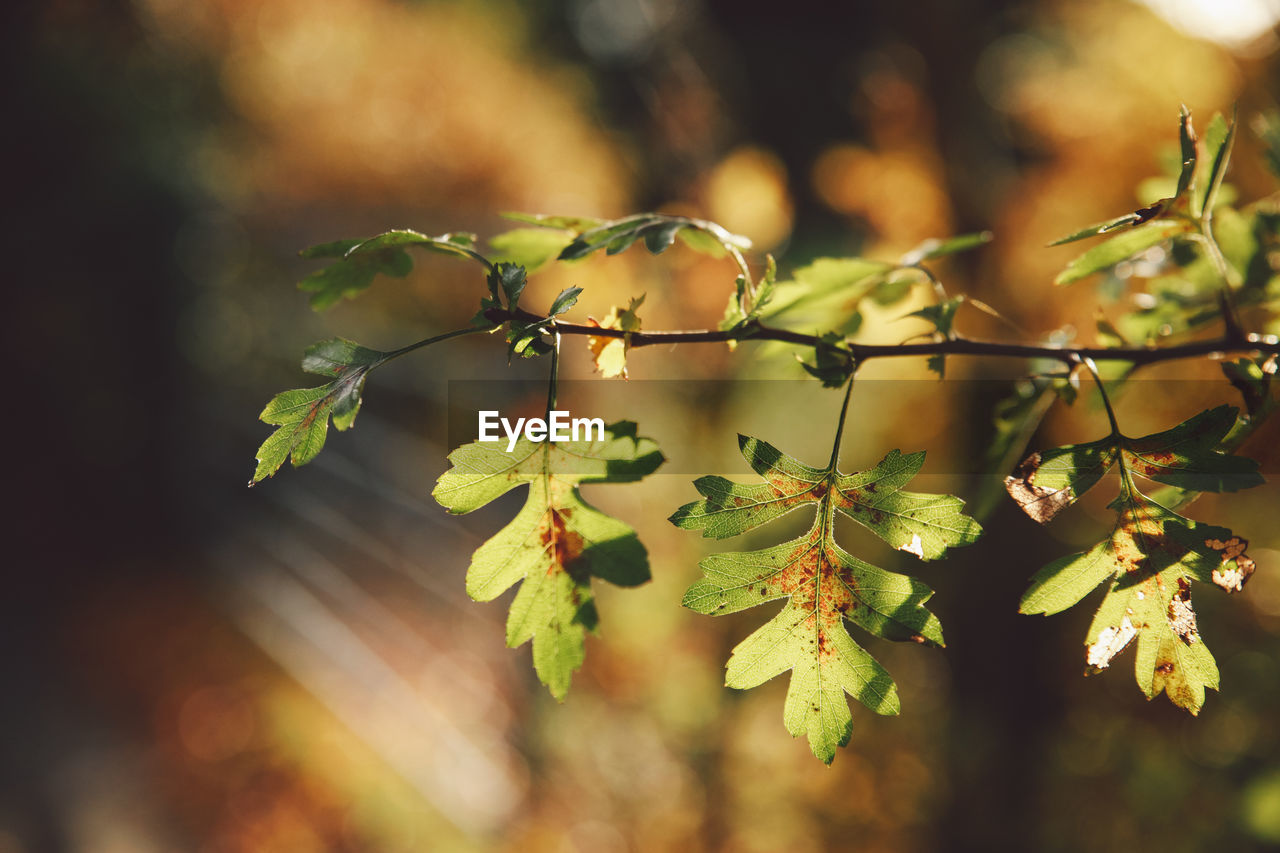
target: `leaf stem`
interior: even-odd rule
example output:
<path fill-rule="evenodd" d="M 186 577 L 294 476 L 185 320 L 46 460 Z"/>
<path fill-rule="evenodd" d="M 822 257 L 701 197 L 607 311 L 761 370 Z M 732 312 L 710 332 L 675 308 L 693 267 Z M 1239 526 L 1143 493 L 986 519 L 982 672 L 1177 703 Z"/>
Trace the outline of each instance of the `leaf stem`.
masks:
<path fill-rule="evenodd" d="M 479 332 L 487 332 L 491 329 L 473 327 L 460 329 L 427 338 L 384 354 L 379 364 L 385 363 L 415 350 L 449 339 Z"/>
<path fill-rule="evenodd" d="M 922 273 L 931 284 L 940 303 L 941 302 L 947 302 L 949 297 L 945 288 L 940 279 L 930 270 L 921 263 L 918 263 L 900 267 L 898 269 L 916 271 Z"/>
<path fill-rule="evenodd" d="M 558 367 L 561 339 L 558 329 L 553 329 L 553 346 L 551 354 L 551 360 L 548 393 L 546 408 L 544 418 L 549 424 L 551 413 L 555 408 L 558 390 Z"/>
<path fill-rule="evenodd" d="M 1113 408 L 1103 382 L 1092 358 L 1085 357 L 1080 360 L 1089 371 L 1096 385 L 1109 421 L 1111 429 L 1111 437 L 1120 438 L 1122 437 Z"/>
<path fill-rule="evenodd" d="M 1120 431 L 1115 413 L 1103 382 L 1092 359 L 1086 357 L 1081 361 L 1088 369 L 1096 385 L 1110 424 L 1111 430 L 1110 437 L 1115 439 L 1118 445 L 1124 445 L 1125 438 Z M 1125 461 L 1123 452 L 1117 454 L 1117 464 L 1121 479 L 1122 488 L 1127 498 L 1132 500 L 1135 487 L 1131 474 Z"/>
<path fill-rule="evenodd" d="M 853 372 L 849 377 L 839 417 L 828 468 L 828 474 L 834 474 L 837 469 L 839 451 L 854 383 L 856 368 L 856 363 Z"/>

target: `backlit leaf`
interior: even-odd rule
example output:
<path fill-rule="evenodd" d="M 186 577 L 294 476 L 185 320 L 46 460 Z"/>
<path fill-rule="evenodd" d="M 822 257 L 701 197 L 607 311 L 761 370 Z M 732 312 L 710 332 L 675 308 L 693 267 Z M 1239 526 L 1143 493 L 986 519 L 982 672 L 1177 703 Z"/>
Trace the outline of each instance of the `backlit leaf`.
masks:
<path fill-rule="evenodd" d="M 411 230 L 392 230 L 365 240 L 342 240 L 313 246 L 300 253 L 302 257 L 337 259 L 332 265 L 307 275 L 298 285 L 299 289 L 312 293 L 310 304 L 314 310 L 325 310 L 345 298 L 351 298 L 368 288 L 378 274 L 401 278 L 408 276 L 414 263 L 405 248 L 415 246 L 446 254 L 476 258 L 470 247 L 475 241 L 474 235 L 462 233 L 430 237 Z"/>
<path fill-rule="evenodd" d="M 1190 227 L 1187 223 L 1177 220 L 1162 220 L 1158 219 L 1135 227 L 1095 246 L 1072 261 L 1055 279 L 1055 284 L 1064 285 L 1109 268 L 1163 242 L 1173 236 L 1186 232 Z"/>
<path fill-rule="evenodd" d="M 982 231 L 943 239 L 931 238 L 924 241 L 903 256 L 898 263 L 902 266 L 913 266 L 929 260 L 974 249 L 990 242 L 994 238 L 991 231 Z"/>
<path fill-rule="evenodd" d="M 333 378 L 332 382 L 319 387 L 286 391 L 274 396 L 259 416 L 262 421 L 279 427 L 261 446 L 257 453 L 257 465 L 250 486 L 273 475 L 288 458 L 295 467 L 312 460 L 324 446 L 331 416 L 336 429 L 346 430 L 353 424 L 362 402 L 362 390 L 367 373 L 384 362 L 387 354 L 363 347 L 349 340 L 337 338 L 311 345 L 305 353 L 302 363 L 304 371 Z"/>
<path fill-rule="evenodd" d="M 747 238 L 733 234 L 713 222 L 681 216 L 647 213 L 602 223 L 579 234 L 559 255 L 560 260 L 570 260 L 583 257 L 602 248 L 610 255 L 624 251 L 638 240 L 643 240 L 651 253 L 658 254 L 666 250 L 674 241 L 677 235 L 686 231 L 699 232 L 714 240 L 721 251 L 750 249 L 751 243 Z M 700 248 L 700 241 L 694 240 L 688 243 L 693 248 Z"/>
<path fill-rule="evenodd" d="M 573 231 L 548 228 L 519 228 L 493 236 L 488 242 L 496 251 L 491 260 L 508 262 L 522 266 L 533 273 L 555 259 L 559 254 L 573 239 Z"/>
<path fill-rule="evenodd" d="M 650 579 L 647 552 L 630 526 L 597 510 L 583 499 L 578 489 L 581 484 L 631 482 L 655 471 L 664 459 L 652 440 L 637 436 L 634 422 L 620 422 L 607 426 L 603 436 L 581 436 L 575 441 L 537 443 L 522 437 L 508 453 L 505 442 L 476 442 L 460 447 L 448 456 L 453 466 L 441 476 L 431 495 L 452 514 L 466 514 L 483 506 L 514 488 L 529 486 L 525 504 L 513 520 L 475 552 L 466 576 L 467 593 L 477 601 L 490 601 L 517 583 L 521 584 L 509 611 L 506 639 L 510 648 L 533 640 L 533 664 L 539 678 L 559 700 L 566 696 L 573 674 L 585 660 L 585 633 L 596 629 L 597 622 L 591 580 L 598 577 L 620 586 L 635 586 Z"/>
<path fill-rule="evenodd" d="M 1193 192 L 1192 211 L 1193 215 L 1202 217 L 1211 212 L 1218 199 L 1219 191 L 1224 179 L 1234 139 L 1236 124 L 1234 118 L 1228 123 L 1221 114 L 1216 114 L 1207 127 L 1203 136 L 1204 152 L 1197 170 L 1196 185 Z"/>
<path fill-rule="evenodd" d="M 897 548 L 923 559 L 940 558 L 947 548 L 972 543 L 980 533 L 979 524 L 961 513 L 962 502 L 955 497 L 905 492 L 901 487 L 918 472 L 925 454 L 892 451 L 873 470 L 842 475 L 833 464 L 823 469 L 810 467 L 758 439 L 739 436 L 740 450 L 764 482 L 744 484 L 713 476 L 700 478 L 693 483 L 704 498 L 681 507 L 670 519 L 680 528 L 702 530 L 705 537 L 723 538 L 747 532 L 802 507 L 815 507 L 815 523 L 801 537 L 761 551 L 718 554 L 701 561 L 704 578 L 692 585 L 684 597 L 684 605 L 702 614 L 723 615 L 773 600 L 787 599 L 782 611 L 734 648 L 726 669 L 726 686 L 747 690 L 789 670 L 791 675 L 783 721 L 792 736 L 807 735 L 814 756 L 830 764 L 838 747 L 847 744 L 853 727 L 846 692 L 879 714 L 898 714 L 900 703 L 892 677 L 847 633 L 846 620 L 881 638 L 942 646 L 943 638 L 939 621 L 923 606 L 933 592 L 917 579 L 877 568 L 845 552 L 834 540 L 836 511 L 842 512 L 870 529 Z"/>
<path fill-rule="evenodd" d="M 606 378 L 620 377 L 627 378 L 626 359 L 630 346 L 628 334 L 621 337 L 588 335 L 587 343 L 598 371 Z M 637 313 L 646 298 L 642 295 L 631 299 L 626 310 L 615 305 L 602 321 L 597 321 L 593 318 L 588 318 L 588 323 L 600 328 L 620 330 L 629 333 L 641 330 L 641 321 Z"/>
<path fill-rule="evenodd" d="M 1036 573 L 1020 604 L 1021 613 L 1055 614 L 1076 604 L 1101 584 L 1108 583 L 1108 591 L 1086 638 L 1086 663 L 1093 672 L 1108 668 L 1115 657 L 1136 639 L 1135 678 L 1148 699 L 1164 691 L 1174 703 L 1195 715 L 1203 704 L 1206 688 L 1218 688 L 1218 667 L 1200 637 L 1189 594 L 1192 582 L 1212 583 L 1229 592 L 1239 591 L 1255 567 L 1244 551 L 1248 543 L 1222 528 L 1195 523 L 1138 491 L 1133 474 L 1175 487 L 1177 491 L 1232 491 L 1261 483 L 1255 461 L 1221 452 L 1218 447 L 1236 421 L 1236 410 L 1228 405 L 1205 411 L 1169 430 L 1134 439 L 1115 433 L 1099 441 L 1032 454 L 1006 482 L 1010 493 L 1033 519 L 1044 523 L 1094 485 L 1114 465 L 1121 465 L 1120 494 L 1110 505 L 1118 515 L 1111 534 L 1089 550 L 1055 560 Z"/>

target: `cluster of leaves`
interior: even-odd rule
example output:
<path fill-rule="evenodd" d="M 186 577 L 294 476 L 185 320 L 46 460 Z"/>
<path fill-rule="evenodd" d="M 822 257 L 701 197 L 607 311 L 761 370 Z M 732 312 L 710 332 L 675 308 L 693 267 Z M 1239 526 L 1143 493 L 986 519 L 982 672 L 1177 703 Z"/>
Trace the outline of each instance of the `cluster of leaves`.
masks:
<path fill-rule="evenodd" d="M 553 402 L 562 331 L 583 335 L 603 376 L 626 378 L 628 353 L 641 328 L 642 294 L 581 325 L 564 320 L 583 289 L 563 289 L 543 316 L 520 306 L 529 275 L 553 262 L 576 264 L 641 245 L 656 256 L 676 243 L 734 264 L 737 272 L 718 328 L 683 336 L 734 344 L 755 338 L 813 350 L 801 367 L 825 387 L 847 387 L 831 459 L 825 468 L 812 468 L 758 439 L 739 436 L 740 450 L 763 482 L 745 484 L 710 475 L 694 481 L 701 498 L 678 509 L 670 521 L 716 540 L 746 534 L 798 509 L 813 508 L 814 523 L 799 537 L 764 550 L 709 555 L 683 603 L 699 613 L 720 615 L 785 598 L 783 609 L 733 649 L 725 684 L 744 690 L 791 671 L 783 722 L 826 763 L 849 740 L 852 723 L 846 692 L 879 714 L 899 712 L 893 678 L 849 635 L 846 620 L 878 638 L 942 646 L 941 625 L 924 605 L 933 592 L 917 579 L 876 567 L 843 550 L 834 538 L 837 517 L 850 517 L 902 552 L 927 561 L 975 540 L 982 530 L 957 497 L 912 493 L 903 488 L 920 471 L 925 454 L 891 451 L 873 468 L 849 475 L 838 471 L 838 453 L 865 318 L 888 308 L 927 324 L 929 366 L 942 377 L 947 353 L 967 343 L 955 326 L 963 305 L 995 313 L 978 300 L 947 293 L 929 264 L 989 242 L 989 232 L 926 241 L 895 261 L 855 257 L 818 257 L 781 279 L 771 255 L 757 278 L 742 255 L 752 244 L 712 222 L 647 212 L 614 220 L 504 213 L 519 226 L 490 238 L 487 256 L 470 233 L 429 236 L 408 229 L 316 246 L 301 254 L 330 262 L 300 282 L 318 311 L 360 294 L 380 274 L 401 279 L 411 271 L 413 247 L 482 263 L 487 291 L 470 326 L 385 353 L 339 338 L 315 344 L 304 355 L 302 370 L 328 378 L 324 385 L 278 393 L 260 415 L 276 429 L 261 446 L 251 485 L 273 475 L 287 460 L 304 465 L 322 450 L 330 422 L 341 431 L 354 424 L 367 374 L 396 357 L 455 335 L 504 329 L 509 357 L 552 355 L 549 399 Z M 1098 441 L 1034 452 L 1005 481 L 1006 491 L 1036 522 L 1046 523 L 1116 469 L 1115 524 L 1095 547 L 1051 562 L 1036 574 L 1020 605 L 1023 613 L 1058 614 L 1103 585 L 1107 590 L 1085 641 L 1087 671 L 1105 670 L 1128 645 L 1136 645 L 1136 681 L 1149 698 L 1162 692 L 1194 715 L 1218 680 L 1217 666 L 1201 637 L 1190 593 L 1195 582 L 1237 593 L 1255 570 L 1245 540 L 1225 528 L 1195 522 L 1177 512 L 1201 492 L 1235 491 L 1261 482 L 1254 462 L 1231 454 L 1277 407 L 1275 354 L 1223 362 L 1224 374 L 1246 402 L 1243 415 L 1226 406 L 1208 410 L 1169 430 L 1133 439 L 1120 432 L 1095 365 L 1086 360 L 1107 406 L 1112 431 Z M 470 513 L 516 487 L 529 487 L 523 509 L 474 553 L 465 583 L 471 597 L 486 602 L 519 583 L 506 625 L 508 646 L 532 641 L 534 670 L 553 695 L 563 699 L 585 655 L 585 635 L 597 628 L 592 578 L 631 587 L 650 578 L 647 554 L 631 526 L 590 506 L 578 491 L 582 485 L 634 482 L 658 469 L 663 455 L 631 422 L 619 422 L 581 439 L 468 444 L 455 450 L 432 495 L 452 514 Z M 1267 201 L 1237 207 L 1226 176 L 1237 124 L 1217 115 L 1198 138 L 1184 109 L 1169 175 L 1144 184 L 1140 208 L 1057 241 L 1104 238 L 1064 267 L 1058 285 L 1101 274 L 1100 294 L 1113 308 L 1126 298 L 1132 309 L 1098 317 L 1100 346 L 1139 353 L 1174 336 L 1221 321 L 1227 346 L 1247 348 L 1238 310 L 1280 302 L 1280 210 Z M 1073 336 L 1063 329 L 1045 339 L 1027 377 L 997 409 L 987 465 L 1002 472 L 1012 468 L 1055 399 L 1074 403 L 1079 385 L 1062 357 Z M 1256 125 L 1271 166 L 1280 175 L 1280 119 L 1269 116 Z M 1109 380 L 1122 383 L 1138 360 L 1121 356 Z M 990 492 L 979 496 L 972 514 L 983 518 L 993 505 Z M 930 289 L 928 304 L 909 300 L 918 284 Z M 1161 485 L 1149 495 L 1138 489 L 1138 478 Z M 1128 279 L 1145 279 L 1145 290 L 1129 292 Z"/>
<path fill-rule="evenodd" d="M 1098 273 L 1106 273 L 1102 295 L 1114 304 L 1125 295 L 1120 283 L 1129 278 L 1146 278 L 1146 290 L 1128 294 L 1134 310 L 1125 311 L 1113 322 L 1100 313 L 1097 334 L 1101 345 L 1116 347 L 1147 343 L 1195 330 L 1221 319 L 1224 282 L 1229 290 L 1229 300 L 1237 309 L 1272 302 L 1280 297 L 1280 279 L 1269 259 L 1280 247 L 1280 212 L 1269 199 L 1245 206 L 1232 206 L 1236 190 L 1224 182 L 1236 134 L 1237 121 L 1215 114 L 1201 138 L 1196 136 L 1190 114 L 1184 108 L 1179 123 L 1179 156 L 1170 175 L 1149 180 L 1140 187 L 1144 207 L 1083 229 L 1052 243 L 1058 245 L 1101 235 L 1108 238 L 1072 260 L 1057 276 L 1056 284 L 1067 285 Z M 1272 165 L 1280 176 L 1280 159 L 1273 148 Z M 1261 132 L 1265 134 L 1274 126 L 1264 122 Z"/>

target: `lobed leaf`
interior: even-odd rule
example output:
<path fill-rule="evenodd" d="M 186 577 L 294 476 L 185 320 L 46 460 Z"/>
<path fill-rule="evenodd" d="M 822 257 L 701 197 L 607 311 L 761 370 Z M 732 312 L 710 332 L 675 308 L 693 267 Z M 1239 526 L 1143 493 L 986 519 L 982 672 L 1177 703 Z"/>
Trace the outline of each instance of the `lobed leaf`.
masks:
<path fill-rule="evenodd" d="M 1237 409 L 1224 405 L 1198 414 L 1169 430 L 1137 438 L 1114 434 L 1093 442 L 1056 448 L 1030 454 L 1005 481 L 1007 492 L 1031 518 L 1045 524 L 1095 485 L 1120 458 L 1130 472 L 1170 486 L 1198 491 L 1229 492 L 1263 483 L 1254 460 L 1221 452 L 1218 445 L 1236 423 Z"/>
<path fill-rule="evenodd" d="M 384 362 L 388 354 L 366 348 L 346 339 L 337 338 L 313 344 L 304 354 L 302 365 L 304 371 L 333 378 L 333 382 L 314 388 L 289 390 L 276 395 L 258 416 L 262 421 L 279 427 L 260 447 L 257 453 L 257 466 L 249 486 L 273 475 L 289 458 L 296 467 L 311 461 L 325 445 L 330 417 L 336 429 L 345 430 L 352 426 L 361 404 L 364 381 L 368 372 Z"/>
<path fill-rule="evenodd" d="M 860 521 L 895 546 L 927 560 L 939 556 L 949 547 L 974 541 L 981 529 L 959 511 L 963 504 L 955 497 L 906 493 L 900 488 L 918 472 L 924 455 L 890 452 L 874 470 L 841 475 L 833 464 L 822 470 L 807 465 L 759 439 L 739 435 L 740 450 L 764 483 L 739 484 L 720 477 L 702 477 L 693 484 L 704 498 L 679 508 L 670 520 L 682 529 L 702 529 L 704 536 L 722 538 L 747 532 L 804 505 L 816 506 L 815 520 L 806 535 L 760 551 L 712 555 L 700 563 L 704 576 L 687 590 L 683 605 L 703 614 L 722 615 L 783 598 L 787 601 L 782 611 L 736 646 L 726 666 L 726 686 L 748 690 L 788 670 L 791 676 L 784 709 L 784 725 L 793 736 L 807 735 L 812 753 L 827 764 L 851 736 L 852 722 L 846 692 L 877 713 L 897 714 L 901 704 L 889 673 L 852 639 L 844 624 L 847 620 L 877 637 L 940 646 L 944 642 L 938 619 L 923 606 L 933 592 L 917 579 L 879 569 L 843 551 L 833 539 L 837 509 Z"/>
<path fill-rule="evenodd" d="M 837 478 L 834 499 L 836 509 L 871 530 L 894 548 L 911 553 L 924 561 L 943 557 L 948 548 L 974 543 L 981 532 L 980 524 L 961 512 L 964 502 L 955 496 L 915 493 L 902 490 L 903 486 L 919 472 L 926 456 L 923 451 L 905 455 L 893 449 L 873 469 Z"/>
<path fill-rule="evenodd" d="M 412 259 L 404 249 L 411 246 L 418 246 L 439 252 L 473 258 L 477 257 L 470 248 L 475 239 L 474 235 L 462 233 L 430 237 L 411 230 L 392 230 L 365 240 L 340 240 L 312 246 L 300 253 L 302 257 L 338 259 L 334 263 L 305 277 L 298 285 L 299 289 L 312 293 L 309 304 L 317 311 L 326 309 L 345 298 L 352 298 L 369 287 L 378 274 L 399 278 L 407 276 L 412 269 Z"/>
<path fill-rule="evenodd" d="M 624 251 L 638 240 L 643 240 L 650 253 L 658 254 L 666 250 L 675 240 L 678 234 L 688 231 L 701 233 L 713 239 L 722 251 L 750 249 L 751 243 L 747 238 L 732 234 L 722 227 L 709 221 L 680 216 L 646 213 L 602 223 L 580 233 L 559 255 L 560 260 L 571 260 L 583 257 L 600 249 L 611 255 Z M 705 245 L 694 239 L 688 244 L 696 249 Z"/>
<path fill-rule="evenodd" d="M 1195 523 L 1138 491 L 1130 476 L 1136 474 L 1173 487 L 1174 498 L 1195 491 L 1230 491 L 1261 483 L 1255 461 L 1222 453 L 1218 448 L 1236 422 L 1236 410 L 1226 405 L 1202 412 L 1169 430 L 1134 439 L 1115 433 L 1099 441 L 1031 455 L 1006 482 L 1011 494 L 1036 521 L 1045 522 L 1089 488 L 1117 461 L 1123 467 L 1120 494 L 1110 505 L 1118 514 L 1111 534 L 1089 550 L 1054 560 L 1035 574 L 1019 608 L 1022 613 L 1054 614 L 1073 606 L 1104 582 L 1109 587 L 1086 638 L 1086 664 L 1093 673 L 1109 667 L 1113 659 L 1136 639 L 1135 680 L 1149 699 L 1164 691 L 1173 703 L 1196 715 L 1203 704 L 1206 688 L 1218 689 L 1217 665 L 1200 638 L 1190 595 L 1192 582 L 1212 583 L 1229 592 L 1239 591 L 1255 567 L 1244 551 L 1248 543 L 1222 528 Z"/>
<path fill-rule="evenodd" d="M 1114 437 L 1109 437 L 1085 444 L 1064 446 L 1030 454 L 1005 481 L 1006 490 L 1023 511 L 1035 521 L 1046 523 L 1098 482 L 1113 465 L 1118 453 Z"/>
<path fill-rule="evenodd" d="M 1258 472 L 1258 463 L 1249 458 L 1216 452 L 1216 448 L 1235 424 L 1238 412 L 1234 407 L 1223 405 L 1211 410 L 1206 410 L 1170 430 L 1123 442 L 1125 462 L 1132 471 L 1157 482 L 1187 490 L 1217 492 L 1232 492 L 1262 484 L 1264 480 Z"/>
<path fill-rule="evenodd" d="M 1052 562 L 1037 574 L 1021 603 L 1020 612 L 1053 614 L 1074 605 L 1097 586 L 1109 580 L 1108 591 L 1091 624 L 1086 640 L 1086 664 L 1092 673 L 1108 668 L 1116 656 L 1136 639 L 1135 680 L 1149 699 L 1164 691 L 1174 704 L 1196 715 L 1203 705 L 1206 688 L 1219 688 L 1217 665 L 1200 636 L 1189 592 L 1194 581 L 1213 582 L 1228 589 L 1219 579 L 1229 574 L 1241 578 L 1231 591 L 1238 590 L 1253 567 L 1242 542 L 1228 560 L 1221 540 L 1233 538 L 1228 530 L 1196 523 L 1182 517 L 1135 491 L 1123 494 L 1112 504 L 1119 512 L 1113 533 L 1089 551 Z"/>
<path fill-rule="evenodd" d="M 459 448 L 448 456 L 453 466 L 440 477 L 431 495 L 452 514 L 468 514 L 513 489 L 528 485 L 526 503 L 513 520 L 474 553 L 467 575 L 467 593 L 477 601 L 490 601 L 517 583 L 521 584 L 509 611 L 506 639 L 512 649 L 532 640 L 534 671 L 557 699 L 565 698 L 574 673 L 585 660 L 585 633 L 598 627 L 591 582 L 597 577 L 620 586 L 636 586 L 650 579 L 646 550 L 630 526 L 595 509 L 582 498 L 578 488 L 582 483 L 617 483 L 634 481 L 654 471 L 664 460 L 655 443 L 637 435 L 634 422 L 620 422 L 607 426 L 603 438 L 591 437 L 576 441 L 535 443 L 524 437 L 508 453 L 501 443 L 477 441 Z"/>

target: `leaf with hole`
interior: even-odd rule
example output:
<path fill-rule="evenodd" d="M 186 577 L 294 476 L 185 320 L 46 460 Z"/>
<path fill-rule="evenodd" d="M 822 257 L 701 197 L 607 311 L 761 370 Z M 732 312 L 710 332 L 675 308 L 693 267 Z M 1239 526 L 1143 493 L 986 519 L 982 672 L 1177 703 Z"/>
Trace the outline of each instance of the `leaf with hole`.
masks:
<path fill-rule="evenodd" d="M 1164 691 L 1175 704 L 1195 714 L 1204 703 L 1205 688 L 1218 688 L 1218 668 L 1200 638 L 1189 592 L 1193 581 L 1212 583 L 1229 592 L 1238 591 L 1253 570 L 1253 562 L 1244 552 L 1246 543 L 1226 529 L 1193 522 L 1139 491 L 1132 478 L 1135 474 L 1182 491 L 1233 491 L 1262 483 L 1255 461 L 1221 452 L 1218 447 L 1236 421 L 1236 410 L 1228 405 L 1202 412 L 1171 429 L 1135 439 L 1115 433 L 1099 441 L 1031 454 L 1006 482 L 1010 494 L 1032 518 L 1044 524 L 1097 483 L 1114 464 L 1121 466 L 1120 493 L 1110 506 L 1118 514 L 1111 534 L 1089 550 L 1052 561 L 1034 576 L 1019 609 L 1024 613 L 1052 615 L 1075 605 L 1099 585 L 1109 581 L 1108 592 L 1090 628 L 1086 642 L 1086 662 L 1092 672 L 1108 668 L 1116 655 L 1137 639 L 1136 681 L 1148 699 Z"/>

